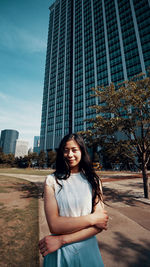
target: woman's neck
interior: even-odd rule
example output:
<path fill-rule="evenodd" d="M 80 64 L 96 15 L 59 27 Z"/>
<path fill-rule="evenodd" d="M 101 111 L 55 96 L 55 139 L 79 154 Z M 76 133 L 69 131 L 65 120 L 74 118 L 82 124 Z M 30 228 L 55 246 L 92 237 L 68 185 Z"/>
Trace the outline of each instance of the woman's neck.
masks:
<path fill-rule="evenodd" d="M 80 172 L 79 167 L 75 167 L 71 169 L 70 172 L 71 174 L 75 173 L 79 173 Z"/>

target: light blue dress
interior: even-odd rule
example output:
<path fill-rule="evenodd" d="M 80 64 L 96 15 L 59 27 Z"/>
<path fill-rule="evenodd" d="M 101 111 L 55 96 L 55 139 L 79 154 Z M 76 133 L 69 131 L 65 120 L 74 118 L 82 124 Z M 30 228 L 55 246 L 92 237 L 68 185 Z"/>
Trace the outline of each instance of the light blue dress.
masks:
<path fill-rule="evenodd" d="M 61 190 L 59 185 L 56 182 L 53 174 L 46 177 L 46 184 L 53 187 L 55 194 L 56 199 L 58 204 L 60 216 L 76 217 L 86 215 L 91 213 L 92 209 L 92 190 L 91 186 L 87 180 L 82 173 L 71 174 L 67 180 L 61 180 L 62 187 Z M 69 244 L 65 245 L 56 251 L 51 253 L 44 257 L 44 267 L 102 267 L 104 266 L 99 249 L 96 237 L 94 235 L 93 237 L 86 239 L 82 241 Z"/>

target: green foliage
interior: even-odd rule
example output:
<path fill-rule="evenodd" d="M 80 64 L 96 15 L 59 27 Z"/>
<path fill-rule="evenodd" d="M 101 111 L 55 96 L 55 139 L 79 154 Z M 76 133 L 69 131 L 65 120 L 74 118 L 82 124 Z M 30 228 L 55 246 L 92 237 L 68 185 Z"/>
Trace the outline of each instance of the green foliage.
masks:
<path fill-rule="evenodd" d="M 0 164 L 3 164 L 5 161 L 5 156 L 1 148 L 0 151 Z"/>
<path fill-rule="evenodd" d="M 48 152 L 47 157 L 47 166 L 49 167 L 53 167 L 54 164 L 56 159 L 56 152 L 52 150 Z"/>
<path fill-rule="evenodd" d="M 150 159 L 150 77 L 145 77 L 145 74 L 140 74 L 130 80 L 116 86 L 113 83 L 106 87 L 102 86 L 93 89 L 94 97 L 98 97 L 101 104 L 90 107 L 96 110 L 96 118 L 89 119 L 91 126 L 86 132 L 82 133 L 86 139 L 90 146 L 98 146 L 105 147 L 109 159 L 118 161 L 122 158 L 123 162 L 125 158 L 134 163 L 142 170 L 143 176 L 143 180 L 147 182 L 148 178 L 147 173 L 147 166 Z M 140 161 L 134 161 L 136 157 Z"/>
<path fill-rule="evenodd" d="M 17 157 L 15 158 L 13 154 L 4 154 L 1 149 L 0 152 L 0 167 L 11 167 L 26 168 L 35 167 L 44 168 L 46 165 L 47 164 L 49 168 L 54 163 L 56 156 L 56 152 L 52 151 L 48 152 L 48 155 L 46 159 L 46 153 L 43 151 L 40 152 L 39 155 L 35 152 L 31 153 L 28 154 L 23 157 Z"/>
<path fill-rule="evenodd" d="M 46 153 L 44 151 L 40 151 L 37 161 L 37 163 L 40 168 L 44 168 L 44 167 L 46 163 Z"/>
<path fill-rule="evenodd" d="M 89 120 L 93 125 L 91 129 L 92 134 L 100 137 L 100 143 L 108 141 L 114 135 L 120 132 L 124 133 L 124 139 L 126 139 L 127 146 L 131 149 L 135 156 L 141 159 L 142 164 L 146 167 L 149 161 L 150 157 L 150 77 L 143 77 L 143 74 L 142 74 L 135 77 L 131 80 L 125 82 L 118 86 L 112 85 L 105 87 L 100 87 L 97 89 L 93 89 L 95 96 L 99 97 L 101 101 L 100 105 L 93 106 L 92 108 L 96 109 L 97 117 L 94 119 Z M 117 145 L 122 145 L 119 141 Z M 130 157 L 128 154 L 125 156 Z M 116 139 L 118 140 L 118 136 Z"/>
<path fill-rule="evenodd" d="M 2 151 L 2 149 L 0 149 L 0 165 L 4 165 L 11 166 L 11 167 L 15 166 L 15 158 L 13 154 L 4 154 Z"/>
<path fill-rule="evenodd" d="M 34 166 L 34 163 L 37 163 L 38 158 L 38 154 L 34 152 L 32 153 L 30 153 L 30 154 L 23 157 L 19 157 L 18 159 L 18 156 L 15 160 L 16 162 L 16 166 L 20 168 L 28 168 Z"/>
<path fill-rule="evenodd" d="M 106 143 L 103 145 L 101 153 L 103 154 L 104 160 L 104 167 L 109 168 L 118 164 L 120 165 L 120 169 L 127 170 L 131 169 L 131 167 L 133 168 L 134 163 L 135 159 L 135 155 L 134 154 L 130 148 L 129 141 L 127 140 L 120 140 L 118 141 L 114 139 L 113 138 L 112 142 Z"/>

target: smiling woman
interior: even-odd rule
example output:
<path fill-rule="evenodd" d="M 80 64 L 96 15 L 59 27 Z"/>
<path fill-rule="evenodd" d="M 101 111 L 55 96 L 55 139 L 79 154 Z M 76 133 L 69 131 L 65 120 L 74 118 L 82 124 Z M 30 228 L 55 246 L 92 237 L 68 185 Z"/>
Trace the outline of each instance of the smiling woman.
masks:
<path fill-rule="evenodd" d="M 68 164 L 70 168 L 71 173 L 75 173 L 79 172 L 79 164 L 81 160 L 81 150 L 79 146 L 75 140 L 71 140 L 67 142 L 66 143 L 66 144 L 64 148 L 64 157 L 68 163 Z"/>
<path fill-rule="evenodd" d="M 107 213 L 104 209 L 103 205 L 101 185 L 100 181 L 93 168 L 82 137 L 76 134 L 71 134 L 64 137 L 61 142 L 57 153 L 56 164 L 56 170 L 54 174 L 48 175 L 45 182 L 44 195 L 44 203 L 46 218 L 51 234 L 43 238 L 39 243 L 40 252 L 44 257 L 44 267 L 52 266 L 55 267 L 79 267 L 102 267 L 103 263 L 95 235 L 103 230 L 107 230 L 107 224 L 108 218 Z M 90 257 L 86 258 L 88 254 Z"/>

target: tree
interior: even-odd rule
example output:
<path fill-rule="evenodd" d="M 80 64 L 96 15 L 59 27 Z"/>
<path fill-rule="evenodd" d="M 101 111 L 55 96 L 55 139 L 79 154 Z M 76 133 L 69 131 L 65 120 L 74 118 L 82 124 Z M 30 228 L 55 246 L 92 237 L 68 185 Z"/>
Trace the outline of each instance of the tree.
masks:
<path fill-rule="evenodd" d="M 3 164 L 5 160 L 5 156 L 1 147 L 0 148 L 0 164 Z"/>
<path fill-rule="evenodd" d="M 84 133 L 88 136 L 88 140 L 91 138 L 96 140 L 97 144 L 99 145 L 110 142 L 113 136 L 117 142 L 121 144 L 121 140 L 127 144 L 128 148 L 132 153 L 132 158 L 130 153 L 126 153 L 126 157 L 132 160 L 137 167 L 142 170 L 143 181 L 144 189 L 144 194 L 146 198 L 149 198 L 149 186 L 147 168 L 150 158 L 150 77 L 147 77 L 143 74 L 139 74 L 131 79 L 115 86 L 113 83 L 106 87 L 102 86 L 93 89 L 94 95 L 100 99 L 100 104 L 90 107 L 95 109 L 97 114 L 96 118 L 91 119 L 87 120 L 91 123 L 91 127 Z M 134 159 L 138 158 L 138 160 Z"/>
<path fill-rule="evenodd" d="M 130 149 L 129 141 L 127 140 L 116 140 L 116 138 L 112 138 L 109 143 L 107 142 L 103 144 L 102 148 L 101 153 L 103 156 L 103 163 L 104 167 L 109 168 L 111 168 L 110 167 L 115 169 L 122 170 L 136 169 L 134 166 L 135 156 L 133 152 Z"/>
<path fill-rule="evenodd" d="M 47 156 L 47 165 L 48 167 L 52 167 L 52 166 L 54 163 L 56 159 L 56 152 L 52 150 L 50 151 L 48 151 Z"/>
<path fill-rule="evenodd" d="M 13 167 L 15 164 L 15 159 L 14 155 L 10 153 L 11 154 L 7 154 L 3 153 L 2 148 L 0 148 L 0 164 L 2 165 L 9 166 Z"/>
<path fill-rule="evenodd" d="M 38 156 L 37 163 L 38 161 L 38 166 L 42 168 L 44 168 L 44 167 L 46 163 L 46 153 L 45 152 L 41 150 Z"/>
<path fill-rule="evenodd" d="M 9 166 L 13 167 L 15 164 L 15 159 L 14 155 L 10 153 L 11 154 L 6 154 L 5 156 L 6 162 Z"/>
<path fill-rule="evenodd" d="M 29 153 L 27 157 L 28 157 L 28 167 L 35 167 L 33 166 L 37 165 L 38 158 L 38 154 L 35 152 L 31 152 L 33 153 Z"/>
<path fill-rule="evenodd" d="M 29 160 L 28 156 L 23 156 L 25 157 L 16 157 L 15 159 L 16 165 L 20 168 L 28 168 L 30 165 L 30 158 Z"/>

